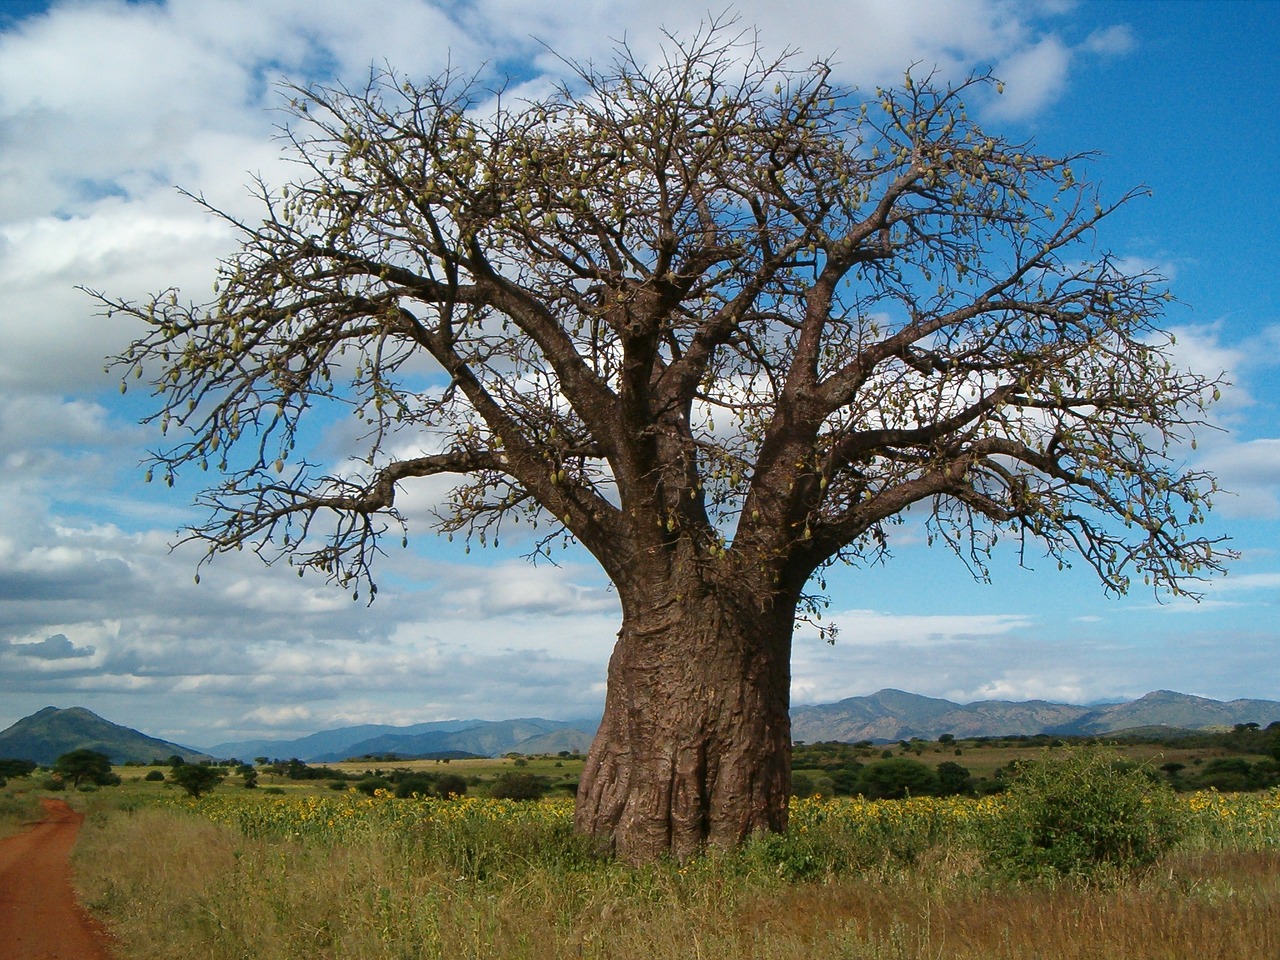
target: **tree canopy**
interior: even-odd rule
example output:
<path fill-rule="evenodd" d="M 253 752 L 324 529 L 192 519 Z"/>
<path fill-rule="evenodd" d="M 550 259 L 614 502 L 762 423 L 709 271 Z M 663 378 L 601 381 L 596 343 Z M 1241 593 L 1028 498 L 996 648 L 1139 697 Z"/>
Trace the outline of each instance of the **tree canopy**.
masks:
<path fill-rule="evenodd" d="M 169 779 L 184 790 L 190 797 L 197 798 L 203 793 L 210 792 L 226 778 L 226 771 L 206 764 L 186 763 L 171 768 Z"/>
<path fill-rule="evenodd" d="M 70 781 L 72 786 L 77 788 L 85 781 L 98 785 L 111 785 L 119 783 L 119 779 L 113 772 L 109 756 L 88 748 L 80 748 L 60 755 L 55 761 L 52 768 L 53 772 Z"/>
<path fill-rule="evenodd" d="M 154 459 L 162 479 L 185 465 L 217 466 L 227 477 L 204 497 L 212 520 L 193 532 L 216 550 L 248 544 L 351 584 L 367 577 L 382 516 L 398 522 L 395 493 L 409 479 L 443 473 L 464 479 L 440 512 L 438 528 L 485 544 L 518 519 L 538 523 L 541 550 L 566 533 L 579 538 L 613 573 L 635 548 L 682 534 L 708 559 L 784 518 L 809 568 L 837 556 L 863 560 L 884 548 L 884 525 L 919 500 L 934 506 L 934 532 L 981 569 L 1001 526 L 1065 561 L 1079 553 L 1113 590 L 1125 590 L 1135 572 L 1169 588 L 1214 562 L 1206 540 L 1184 534 L 1200 517 L 1212 479 L 1167 457 L 1184 441 L 1219 381 L 1176 368 L 1158 320 L 1168 295 L 1161 277 L 1095 250 L 1094 228 L 1134 194 L 1107 203 L 1072 171 L 1085 155 L 1055 158 L 981 132 L 964 103 L 992 83 L 983 76 L 950 87 L 914 76 L 868 100 L 831 84 L 828 65 L 771 61 L 710 31 L 649 72 L 624 53 L 611 71 L 581 70 L 575 84 L 540 102 L 515 101 L 451 73 L 419 85 L 387 72 L 358 92 L 320 87 L 292 90 L 287 138 L 300 175 L 281 189 L 259 184 L 266 220 L 237 224 L 244 249 L 223 266 L 218 298 L 206 306 L 182 305 L 170 291 L 145 304 L 113 303 L 152 326 L 121 360 L 137 376 L 149 369 L 163 405 L 153 418 L 180 439 Z M 296 456 L 301 416 L 330 402 L 350 410 L 368 429 L 341 469 Z M 663 519 L 661 530 L 638 526 L 627 508 L 637 500 Z"/>

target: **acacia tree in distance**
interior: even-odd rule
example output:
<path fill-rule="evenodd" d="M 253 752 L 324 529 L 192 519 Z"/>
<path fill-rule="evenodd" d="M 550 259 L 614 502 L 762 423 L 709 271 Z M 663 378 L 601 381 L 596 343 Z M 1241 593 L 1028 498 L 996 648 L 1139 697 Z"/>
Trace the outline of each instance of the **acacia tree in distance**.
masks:
<path fill-rule="evenodd" d="M 711 25 L 646 68 L 623 46 L 609 68 L 578 67 L 574 82 L 541 101 L 516 103 L 450 73 L 419 84 L 387 72 L 361 90 L 293 87 L 287 143 L 299 176 L 279 191 L 261 183 L 262 223 L 235 221 L 242 249 L 222 266 L 215 300 L 201 307 L 166 292 L 145 303 L 99 298 L 150 328 L 119 359 L 126 375 L 151 378 L 170 445 L 150 467 L 169 483 L 181 467 L 214 465 L 222 479 L 201 497 L 211 517 L 189 533 L 214 552 L 247 547 L 373 596 L 370 565 L 385 534 L 405 528 L 396 497 L 421 477 L 455 477 L 435 528 L 485 546 L 517 524 L 531 529 L 535 555 L 573 538 L 596 556 L 618 591 L 624 620 L 610 660 L 606 709 L 580 784 L 575 823 L 633 862 L 785 828 L 789 790 L 789 674 L 794 621 L 819 612 L 806 587 L 832 562 L 871 563 L 887 554 L 887 528 L 912 505 L 980 577 L 1000 535 L 1063 564 L 1082 557 L 1109 591 L 1124 592 L 1135 576 L 1175 592 L 1221 564 L 1211 540 L 1195 533 L 1214 480 L 1176 461 L 1219 381 L 1174 367 L 1159 321 L 1166 296 L 1158 276 L 1132 270 L 1094 247 L 1096 226 L 1117 208 L 1073 176 L 1072 162 L 979 131 L 962 102 L 995 86 L 983 76 L 952 86 L 914 78 L 865 102 L 833 83 L 825 61 L 799 68 Z M 297 452 L 303 423 L 343 409 L 365 428 L 346 466 L 324 466 Z"/>
<path fill-rule="evenodd" d="M 120 781 L 113 773 L 110 759 L 107 755 L 88 748 L 80 748 L 60 755 L 53 764 L 52 771 L 66 780 L 70 780 L 73 788 L 78 788 L 85 779 L 97 785 L 110 785 Z"/>

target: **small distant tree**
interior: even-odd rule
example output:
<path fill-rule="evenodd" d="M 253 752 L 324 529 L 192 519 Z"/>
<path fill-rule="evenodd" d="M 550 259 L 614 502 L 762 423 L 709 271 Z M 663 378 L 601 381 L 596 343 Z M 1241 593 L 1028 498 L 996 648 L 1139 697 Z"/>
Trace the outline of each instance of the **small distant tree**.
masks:
<path fill-rule="evenodd" d="M 408 798 L 415 795 L 424 796 L 429 796 L 435 793 L 437 778 L 436 774 L 424 773 L 408 773 L 398 775 L 395 781 L 395 795 L 399 798 Z"/>
<path fill-rule="evenodd" d="M 873 762 L 865 766 L 859 773 L 857 791 L 869 799 L 899 799 L 908 796 L 935 795 L 938 791 L 938 778 L 930 767 L 916 760 L 903 757 L 897 757 Z"/>
<path fill-rule="evenodd" d="M 829 776 L 834 792 L 839 795 L 854 795 L 860 791 L 862 765 L 856 761 L 830 770 Z"/>
<path fill-rule="evenodd" d="M 962 765 L 951 761 L 946 761 L 939 764 L 934 771 L 938 782 L 938 793 L 942 796 L 956 795 L 968 792 L 971 788 L 971 775 L 969 770 Z"/>
<path fill-rule="evenodd" d="M 70 781 L 73 788 L 78 788 L 82 783 L 87 782 L 97 785 L 108 785 L 119 782 L 112 772 L 111 762 L 105 754 L 87 748 L 74 750 L 63 754 L 57 758 L 52 768 L 53 772 L 61 776 L 64 781 Z"/>
<path fill-rule="evenodd" d="M 490 794 L 493 798 L 519 800 L 538 800 L 546 793 L 547 787 L 543 780 L 535 774 L 524 772 L 518 773 L 511 772 L 502 774 L 496 778 L 490 790 Z"/>
<path fill-rule="evenodd" d="M 251 765 L 247 764 L 243 764 L 238 768 L 238 772 L 241 776 L 244 788 L 249 789 L 255 789 L 258 785 L 258 771 Z"/>
<path fill-rule="evenodd" d="M 354 789 L 364 794 L 371 796 L 378 790 L 393 790 L 393 783 L 385 777 L 367 774 L 353 784 Z"/>
<path fill-rule="evenodd" d="M 179 786 L 190 796 L 194 798 L 211 791 L 222 782 L 226 774 L 224 770 L 211 766 L 200 764 L 184 764 L 171 768 L 170 780 Z"/>
<path fill-rule="evenodd" d="M 0 758 L 0 776 L 9 779 L 29 776 L 39 766 L 33 761 L 22 759 L 6 759 Z"/>

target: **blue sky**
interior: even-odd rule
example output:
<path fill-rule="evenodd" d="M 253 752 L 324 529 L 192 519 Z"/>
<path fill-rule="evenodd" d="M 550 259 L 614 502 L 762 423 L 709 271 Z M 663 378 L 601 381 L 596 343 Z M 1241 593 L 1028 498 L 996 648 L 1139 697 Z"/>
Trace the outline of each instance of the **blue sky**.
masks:
<path fill-rule="evenodd" d="M 46 705 L 80 705 L 153 734 L 198 745 L 251 735 L 289 736 L 356 722 L 406 723 L 452 717 L 581 716 L 597 712 L 619 615 L 615 598 L 587 555 L 569 552 L 560 568 L 524 564 L 517 548 L 464 555 L 417 525 L 412 548 L 382 569 L 383 592 L 372 608 L 241 555 L 221 558 L 193 584 L 194 554 L 168 548 L 189 513 L 190 488 L 144 487 L 138 462 L 157 438 L 134 423 L 144 407 L 101 370 L 135 331 L 97 316 L 77 283 L 133 297 L 177 283 L 199 299 L 233 240 L 172 188 L 180 184 L 246 216 L 255 213 L 244 185 L 251 171 L 281 184 L 289 173 L 271 136 L 278 77 L 359 84 L 376 62 L 422 77 L 445 64 L 500 65 L 536 93 L 563 68 L 537 41 L 575 59 L 603 58 L 622 35 L 643 55 L 656 51 L 661 27 L 687 33 L 703 8 L 684 4 L 518 0 L 345 2 L 341 0 L 170 0 L 152 3 L 80 2 L 0 4 L 0 655 L 0 728 Z M 1178 298 L 1166 320 L 1179 334 L 1179 359 L 1232 379 L 1195 456 L 1232 491 L 1210 520 L 1242 556 L 1199 605 L 1142 594 L 1109 600 L 1087 573 L 999 556 L 990 585 L 975 584 L 951 555 L 929 550 L 909 521 L 884 568 L 835 571 L 828 581 L 841 639 L 832 647 L 803 631 L 796 637 L 794 700 L 819 703 L 891 686 L 956 700 L 1049 698 L 1078 702 L 1129 697 L 1162 687 L 1211 697 L 1280 699 L 1276 609 L 1280 591 L 1280 294 L 1277 290 L 1280 156 L 1272 92 L 1280 87 L 1280 4 L 1243 2 L 741 2 L 735 10 L 770 45 L 835 57 L 838 79 L 868 88 L 897 81 L 913 62 L 956 78 L 988 66 L 1006 81 L 1005 95 L 982 109 L 981 123 L 1014 138 L 1032 136 L 1046 152 L 1099 151 L 1086 172 L 1112 197 L 1143 183 L 1153 192 L 1111 221 L 1101 239 L 1118 256 L 1165 272 Z M 420 519 L 439 490 L 422 489 L 409 504 Z"/>

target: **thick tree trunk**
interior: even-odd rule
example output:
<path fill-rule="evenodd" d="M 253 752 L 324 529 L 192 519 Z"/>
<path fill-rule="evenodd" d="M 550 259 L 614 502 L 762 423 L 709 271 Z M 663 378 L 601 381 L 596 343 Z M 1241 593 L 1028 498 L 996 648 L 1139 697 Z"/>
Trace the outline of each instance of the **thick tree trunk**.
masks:
<path fill-rule="evenodd" d="M 735 844 L 755 832 L 785 830 L 790 789 L 790 739 L 789 698 L 792 609 L 762 612 L 756 597 L 673 596 L 657 603 L 630 603 L 624 594 L 624 622 L 610 662 L 605 713 L 580 782 L 575 820 L 578 831 L 606 840 L 625 862 L 646 862 L 667 854 L 684 859 L 710 844 Z"/>

